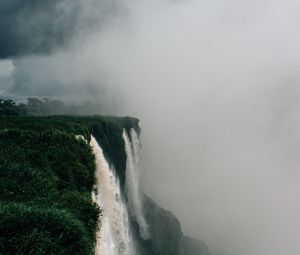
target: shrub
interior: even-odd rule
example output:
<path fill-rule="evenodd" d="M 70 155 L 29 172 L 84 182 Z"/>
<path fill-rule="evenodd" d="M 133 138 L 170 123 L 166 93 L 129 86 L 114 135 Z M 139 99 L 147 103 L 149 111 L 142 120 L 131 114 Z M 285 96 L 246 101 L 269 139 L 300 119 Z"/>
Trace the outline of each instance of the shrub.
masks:
<path fill-rule="evenodd" d="M 59 255 L 72 254 L 84 255 L 93 254 L 93 242 L 90 238 L 83 224 L 70 213 L 65 210 L 60 209 L 29 206 L 25 204 L 11 203 L 0 206 L 0 252 L 8 255 L 25 254 L 48 254 Z"/>

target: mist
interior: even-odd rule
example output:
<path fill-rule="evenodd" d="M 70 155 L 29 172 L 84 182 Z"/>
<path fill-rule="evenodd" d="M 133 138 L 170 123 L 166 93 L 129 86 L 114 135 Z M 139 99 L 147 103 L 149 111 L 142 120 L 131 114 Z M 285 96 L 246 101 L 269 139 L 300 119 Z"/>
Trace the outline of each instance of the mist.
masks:
<path fill-rule="evenodd" d="M 92 29 L 88 31 L 84 28 L 78 30 L 67 48 L 57 49 L 54 54 L 22 56 L 13 59 L 14 69 L 11 73 L 12 84 L 7 89 L 7 93 L 22 96 L 36 95 L 64 98 L 101 100 L 105 102 L 108 114 L 139 116 L 142 131 L 144 170 L 142 182 L 145 191 L 164 207 L 173 212 L 179 218 L 186 233 L 206 242 L 213 254 L 232 255 L 299 255 L 300 251 L 298 243 L 300 231 L 300 185 L 299 165 L 300 157 L 300 105 L 299 68 L 300 64 L 299 3 L 293 0 L 281 1 L 260 1 L 242 2 L 234 0 L 208 2 L 192 0 L 170 1 L 138 1 L 132 0 L 117 3 L 114 8 L 118 9 L 105 21 L 96 19 Z M 98 15 L 93 8 L 88 8 L 84 15 Z"/>

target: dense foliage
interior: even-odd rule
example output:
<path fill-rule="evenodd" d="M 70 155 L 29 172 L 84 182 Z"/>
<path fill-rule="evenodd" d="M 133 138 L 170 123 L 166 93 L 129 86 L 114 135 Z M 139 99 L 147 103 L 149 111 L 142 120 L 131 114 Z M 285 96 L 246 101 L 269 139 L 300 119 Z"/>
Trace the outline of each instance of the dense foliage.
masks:
<path fill-rule="evenodd" d="M 81 139 L 76 139 L 76 135 L 82 135 L 88 142 L 92 133 L 101 145 L 105 155 L 109 162 L 113 162 L 117 173 L 124 181 L 126 162 L 126 157 L 122 135 L 123 128 L 128 129 L 132 127 L 138 129 L 138 120 L 130 118 L 104 117 L 99 116 L 91 117 L 78 117 L 55 116 L 51 117 L 0 117 L 0 254 L 57 254 L 93 254 L 96 228 L 100 211 L 96 204 L 92 202 L 91 197 L 94 181 L 94 173 L 95 169 L 94 156 L 88 143 Z"/>
<path fill-rule="evenodd" d="M 19 116 L 26 115 L 27 113 L 26 106 L 25 108 L 23 104 L 19 105 L 18 105 L 12 100 L 7 99 L 9 100 L 0 99 L 0 116 Z"/>
<path fill-rule="evenodd" d="M 59 130 L 51 127 L 51 128 L 38 131 L 33 129 L 5 128 L 0 131 L 0 196 L 1 200 L 0 215 L 0 251 L 5 254 L 70 254 L 74 252 L 78 254 L 92 254 L 96 227 L 99 211 L 96 205 L 92 203 L 90 194 L 94 184 L 94 159 L 89 146 L 82 140 L 77 140 L 74 134 Z"/>

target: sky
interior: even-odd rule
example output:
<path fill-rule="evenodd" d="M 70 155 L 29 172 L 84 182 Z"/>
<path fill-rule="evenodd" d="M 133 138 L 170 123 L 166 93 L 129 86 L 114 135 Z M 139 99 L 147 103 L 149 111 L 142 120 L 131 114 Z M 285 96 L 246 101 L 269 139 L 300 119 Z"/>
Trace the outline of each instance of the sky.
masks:
<path fill-rule="evenodd" d="M 142 130 L 144 170 L 142 182 L 145 191 L 164 207 L 172 211 L 181 221 L 185 233 L 205 241 L 214 254 L 231 255 L 299 255 L 300 209 L 299 163 L 300 159 L 300 103 L 299 71 L 300 63 L 299 2 L 293 0 L 253 1 L 221 0 L 206 1 L 186 0 L 130 0 L 38 1 L 32 0 L 23 6 L 20 0 L 6 1 L 0 3 L 0 24 L 0 33 L 0 95 L 18 98 L 33 96 L 60 98 L 68 101 L 91 100 L 104 102 L 106 114 L 129 115 L 140 117 Z"/>

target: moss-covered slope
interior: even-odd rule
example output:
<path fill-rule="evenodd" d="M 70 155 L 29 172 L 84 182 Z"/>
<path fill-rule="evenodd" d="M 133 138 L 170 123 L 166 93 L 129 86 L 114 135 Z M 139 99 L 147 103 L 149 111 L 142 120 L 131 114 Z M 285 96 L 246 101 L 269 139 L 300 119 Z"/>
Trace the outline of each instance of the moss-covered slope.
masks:
<path fill-rule="evenodd" d="M 88 141 L 92 133 L 101 145 L 108 160 L 115 163 L 114 166 L 123 186 L 124 181 L 126 162 L 122 132 L 123 128 L 128 129 L 132 127 L 138 130 L 138 120 L 130 118 L 102 117 L 70 117 L 58 116 L 56 117 L 34 117 L 0 118 L 0 254 L 93 254 L 96 228 L 100 210 L 91 199 L 91 192 L 93 188 L 95 167 L 93 154 L 90 147 L 84 140 L 76 139 L 75 135 L 83 135 Z"/>

